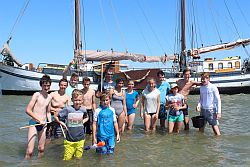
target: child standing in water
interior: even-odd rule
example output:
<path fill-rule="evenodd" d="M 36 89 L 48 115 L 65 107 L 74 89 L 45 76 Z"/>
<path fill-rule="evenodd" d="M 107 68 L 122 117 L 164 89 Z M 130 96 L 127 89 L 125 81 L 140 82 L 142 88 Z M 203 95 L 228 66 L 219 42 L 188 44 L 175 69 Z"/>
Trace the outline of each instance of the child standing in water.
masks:
<path fill-rule="evenodd" d="M 171 92 L 170 94 L 166 96 L 166 106 L 169 110 L 168 125 L 168 132 L 171 133 L 174 131 L 174 128 L 178 134 L 182 126 L 184 118 L 183 111 L 183 109 L 186 109 L 186 105 L 184 100 L 184 96 L 178 93 L 178 85 L 174 83 L 169 87 L 171 88 L 170 92 Z"/>
<path fill-rule="evenodd" d="M 118 125 L 114 108 L 110 107 L 110 95 L 108 94 L 102 94 L 100 98 L 100 106 L 96 109 L 94 113 L 93 126 L 93 144 L 96 144 L 100 142 L 105 142 L 105 146 L 96 149 L 97 153 L 106 154 L 110 154 L 114 153 L 115 143 L 115 130 L 117 137 L 116 135 L 117 144 L 120 140 L 120 137 L 119 132 Z"/>
<path fill-rule="evenodd" d="M 141 116 L 144 120 L 144 123 L 145 131 L 149 131 L 151 128 L 153 131 L 156 130 L 156 126 L 158 118 L 160 107 L 160 92 L 156 87 L 156 83 L 155 79 L 152 78 L 147 81 L 148 83 L 145 89 L 143 90 L 142 95 L 142 101 L 140 110 Z"/>
<path fill-rule="evenodd" d="M 26 113 L 32 118 L 29 122 L 29 125 L 40 124 L 40 125 L 30 127 L 28 130 L 28 144 L 26 152 L 25 159 L 30 159 L 32 155 L 35 143 L 36 138 L 38 135 L 38 158 L 39 158 L 43 155 L 46 137 L 46 120 L 51 123 L 51 116 L 50 109 L 51 101 L 51 97 L 48 93 L 49 90 L 51 85 L 51 80 L 49 76 L 48 75 L 44 75 L 40 80 L 40 85 L 43 89 L 39 92 L 34 93 L 26 109 Z"/>
<path fill-rule="evenodd" d="M 210 77 L 209 73 L 203 73 L 201 76 L 201 81 L 202 85 L 200 88 L 200 99 L 198 104 L 196 108 L 196 110 L 201 112 L 201 116 L 204 116 L 206 122 L 207 122 L 211 125 L 215 135 L 221 135 L 219 127 L 219 121 L 218 121 L 221 117 L 221 101 L 218 89 L 216 86 L 211 83 L 210 82 Z M 200 128 L 199 130 L 204 133 L 205 123 L 204 127 Z"/>
<path fill-rule="evenodd" d="M 128 124 L 127 126 L 128 130 L 131 130 L 133 126 L 135 117 L 136 109 L 139 103 L 139 95 L 137 91 L 133 90 L 134 86 L 134 82 L 133 80 L 129 80 L 128 82 L 128 86 L 126 92 L 126 100 L 127 114 Z"/>
<path fill-rule="evenodd" d="M 55 120 L 60 124 L 65 127 L 67 131 L 66 138 L 64 141 L 64 160 L 70 160 L 72 157 L 81 158 L 83 154 L 83 148 L 85 140 L 84 139 L 84 128 L 83 124 L 88 121 L 88 117 L 86 109 L 82 107 L 81 106 L 83 102 L 83 94 L 81 90 L 76 89 L 72 92 L 72 96 L 73 106 L 68 106 L 63 109 L 57 113 L 55 113 Z M 66 127 L 65 123 L 59 120 L 58 116 L 60 116 L 60 118 L 64 118 L 66 121 L 67 126 Z"/>

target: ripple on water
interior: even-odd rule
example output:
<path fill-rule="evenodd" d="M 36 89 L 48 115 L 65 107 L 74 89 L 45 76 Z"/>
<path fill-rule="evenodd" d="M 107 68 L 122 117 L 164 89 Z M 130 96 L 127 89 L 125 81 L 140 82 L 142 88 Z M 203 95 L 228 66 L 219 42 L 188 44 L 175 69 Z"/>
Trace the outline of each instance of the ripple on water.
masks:
<path fill-rule="evenodd" d="M 26 146 L 27 134 L 27 129 L 19 131 L 17 127 L 24 126 L 28 123 L 29 118 L 25 113 L 25 108 L 31 96 L 0 96 L 0 111 L 1 115 L 0 120 L 0 129 L 1 133 L 0 142 L 0 164 L 4 166 L 85 166 L 147 166 L 183 166 L 187 167 L 212 166 L 250 166 L 250 127 L 249 129 L 250 121 L 249 117 L 250 113 L 250 102 L 249 104 L 250 95 L 239 94 L 241 95 L 221 95 L 222 103 L 222 117 L 220 124 L 222 135 L 221 137 L 214 137 L 211 128 L 207 126 L 204 134 L 198 133 L 196 128 L 190 127 L 188 134 L 182 131 L 179 135 L 174 134 L 170 135 L 164 131 L 158 130 L 154 133 L 144 133 L 142 119 L 136 114 L 135 126 L 133 130 L 129 132 L 125 132 L 120 143 L 116 145 L 115 154 L 110 156 L 101 156 L 96 154 L 94 150 L 89 150 L 84 152 L 84 157 L 80 160 L 73 160 L 68 162 L 62 161 L 63 155 L 63 143 L 62 139 L 56 140 L 47 145 L 45 155 L 43 159 L 39 160 L 34 156 L 31 161 L 23 161 Z M 188 103 L 190 110 L 190 117 L 198 115 L 194 109 L 200 96 L 190 96 Z M 86 145 L 91 145 L 91 137 L 87 136 L 86 141 Z M 35 156 L 37 154 L 37 148 L 35 148 Z"/>

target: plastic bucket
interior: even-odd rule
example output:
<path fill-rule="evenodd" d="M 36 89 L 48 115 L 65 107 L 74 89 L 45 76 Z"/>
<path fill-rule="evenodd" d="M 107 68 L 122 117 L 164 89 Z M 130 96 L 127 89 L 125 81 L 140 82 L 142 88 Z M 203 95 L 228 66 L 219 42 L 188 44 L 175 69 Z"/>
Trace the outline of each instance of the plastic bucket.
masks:
<path fill-rule="evenodd" d="M 201 128 L 204 127 L 205 123 L 205 120 L 203 116 L 196 116 L 191 118 L 193 125 L 193 127 L 197 128 Z"/>

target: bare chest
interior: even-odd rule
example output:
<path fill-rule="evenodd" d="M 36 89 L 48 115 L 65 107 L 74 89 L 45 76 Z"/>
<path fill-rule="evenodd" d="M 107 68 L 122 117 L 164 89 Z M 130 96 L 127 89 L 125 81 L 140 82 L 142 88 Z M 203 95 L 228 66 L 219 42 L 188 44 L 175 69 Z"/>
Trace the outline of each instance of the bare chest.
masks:
<path fill-rule="evenodd" d="M 37 100 L 34 107 L 33 112 L 38 113 L 43 113 L 47 111 L 47 106 L 48 108 L 50 101 L 51 103 L 51 97 L 49 96 L 45 97 L 41 95 L 37 98 Z"/>
<path fill-rule="evenodd" d="M 90 91 L 83 92 L 83 100 L 86 101 L 92 101 L 93 95 L 94 97 L 94 92 L 89 90 Z"/>
<path fill-rule="evenodd" d="M 63 106 L 67 103 L 68 99 L 66 95 L 60 96 L 62 95 L 56 95 L 54 96 L 53 97 L 51 103 L 51 105 L 54 107 L 63 105 L 61 106 Z"/>

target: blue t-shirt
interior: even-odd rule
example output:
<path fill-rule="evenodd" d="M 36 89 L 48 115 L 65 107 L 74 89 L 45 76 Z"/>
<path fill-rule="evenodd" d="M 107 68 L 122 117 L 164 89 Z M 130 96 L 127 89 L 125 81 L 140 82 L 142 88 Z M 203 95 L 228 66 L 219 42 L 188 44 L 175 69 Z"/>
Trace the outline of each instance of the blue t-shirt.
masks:
<path fill-rule="evenodd" d="M 114 125 L 114 124 L 117 120 L 116 121 L 115 109 L 111 107 L 108 107 L 104 108 L 100 106 L 95 110 L 95 111 L 93 120 L 97 122 L 97 137 L 100 138 L 104 139 L 106 138 L 113 137 L 115 136 Z"/>
<path fill-rule="evenodd" d="M 134 110 L 133 103 L 134 105 L 136 101 L 139 96 L 137 91 L 133 91 L 132 93 L 128 93 L 126 90 L 125 94 L 126 92 L 126 106 L 128 110 Z"/>
<path fill-rule="evenodd" d="M 169 92 L 170 88 L 170 84 L 166 81 L 164 81 L 160 84 L 157 84 L 157 88 L 160 92 L 160 104 L 164 104 L 165 106 L 166 100 L 166 96 Z"/>
<path fill-rule="evenodd" d="M 69 84 L 65 91 L 65 95 L 66 93 L 70 98 L 71 100 L 72 97 L 72 92 L 75 91 L 73 90 L 77 88 L 75 87 L 73 87 Z M 73 105 L 73 102 L 71 101 L 71 105 Z"/>
<path fill-rule="evenodd" d="M 77 110 L 71 106 L 68 106 L 64 108 L 59 112 L 59 115 L 60 117 L 65 119 L 66 120 L 66 124 L 68 129 L 66 137 L 66 140 L 73 142 L 76 142 L 84 139 L 84 132 L 83 119 L 87 117 L 87 113 L 86 109 L 81 107 L 79 110 Z"/>

